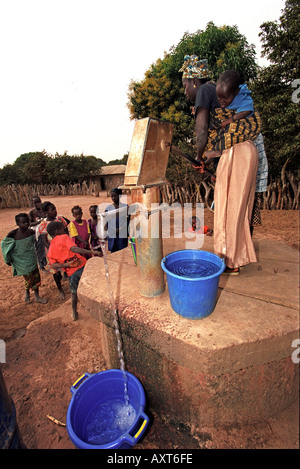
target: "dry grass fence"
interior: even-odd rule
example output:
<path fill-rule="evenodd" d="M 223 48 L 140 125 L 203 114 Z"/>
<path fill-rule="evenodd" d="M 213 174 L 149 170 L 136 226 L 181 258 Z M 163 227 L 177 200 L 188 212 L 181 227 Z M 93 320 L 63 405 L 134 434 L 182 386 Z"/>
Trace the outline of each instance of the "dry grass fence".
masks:
<path fill-rule="evenodd" d="M 81 183 L 57 184 L 45 184 L 25 185 L 23 186 L 14 184 L 0 187 L 0 208 L 9 208 L 32 207 L 32 198 L 37 195 L 43 198 L 48 196 L 77 195 L 96 195 L 99 193 L 99 189 L 95 183 L 87 184 L 85 180 Z"/>
<path fill-rule="evenodd" d="M 34 185 L 28 185 L 22 186 L 14 184 L 0 187 L 0 208 L 9 208 L 32 207 L 32 199 L 34 195 L 38 195 L 42 198 L 49 196 L 74 195 L 88 195 L 99 196 L 99 187 L 93 182 L 88 185 L 85 180 L 81 183 Z M 286 209 L 289 210 L 299 210 L 300 183 L 293 174 L 287 172 L 286 176 L 282 174 L 280 179 L 270 182 L 267 191 L 262 194 L 261 201 L 261 209 L 278 210 Z M 162 201 L 171 205 L 176 202 L 182 205 L 185 203 L 204 203 L 204 207 L 210 207 L 213 200 L 214 186 L 210 182 L 203 180 L 199 184 L 191 183 L 184 185 L 174 185 L 168 184 L 161 187 Z"/>
<path fill-rule="evenodd" d="M 297 181 L 294 175 L 288 172 L 287 175 L 281 176 L 281 178 L 274 181 L 272 179 L 268 186 L 267 191 L 261 194 L 260 201 L 260 209 L 277 210 L 299 210 L 300 184 L 300 180 Z M 166 185 L 162 187 L 161 192 L 163 201 L 171 205 L 176 202 L 182 205 L 185 203 L 203 203 L 205 208 L 206 207 L 210 208 L 213 201 L 214 185 L 209 182 L 203 180 L 199 184 L 189 183 L 186 185 Z"/>

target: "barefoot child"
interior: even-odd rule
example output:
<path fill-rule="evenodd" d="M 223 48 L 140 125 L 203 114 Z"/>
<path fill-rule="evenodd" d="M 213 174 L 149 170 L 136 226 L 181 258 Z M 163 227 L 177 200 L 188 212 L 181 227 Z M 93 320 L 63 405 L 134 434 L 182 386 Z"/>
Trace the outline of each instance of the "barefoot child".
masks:
<path fill-rule="evenodd" d="M 44 213 L 42 209 L 42 204 L 41 200 L 39 196 L 33 196 L 33 204 L 34 208 L 29 212 L 30 227 L 36 231 L 35 239 L 35 246 L 39 267 L 42 272 L 48 273 L 45 268 L 47 262 L 44 243 L 43 243 L 42 239 L 39 235 L 38 228 L 41 222 L 45 217 Z"/>
<path fill-rule="evenodd" d="M 32 200 L 34 208 L 30 210 L 29 214 L 30 226 L 31 227 L 35 227 L 40 224 L 41 221 L 44 217 L 44 213 L 42 209 L 42 204 L 41 200 L 39 196 L 34 196 Z"/>
<path fill-rule="evenodd" d="M 68 275 L 71 293 L 72 315 L 73 320 L 78 320 L 77 303 L 77 291 L 79 282 L 85 265 L 88 260 L 81 254 L 88 254 L 101 257 L 99 252 L 79 248 L 65 232 L 64 229 L 64 225 L 58 221 L 52 221 L 47 227 L 47 231 L 52 238 L 50 244 L 47 256 L 52 268 L 57 269 L 63 269 Z"/>
<path fill-rule="evenodd" d="M 23 276 L 25 281 L 25 303 L 30 303 L 30 289 L 34 290 L 35 301 L 43 304 L 47 303 L 47 299 L 40 298 L 39 293 L 39 287 L 41 284 L 41 280 L 40 273 L 38 268 L 35 247 L 35 231 L 29 228 L 30 221 L 28 215 L 25 213 L 21 213 L 15 216 L 15 220 L 19 228 L 10 231 L 1 243 L 1 248 L 5 263 L 12 266 L 13 270 L 13 276 Z"/>
<path fill-rule="evenodd" d="M 69 223 L 69 220 L 61 216 L 57 216 L 57 212 L 56 208 L 54 204 L 48 201 L 47 201 L 42 204 L 42 208 L 46 217 L 41 221 L 41 222 L 38 228 L 38 233 L 43 243 L 45 248 L 46 256 L 50 245 L 51 238 L 47 231 L 47 227 L 53 220 L 60 221 L 64 225 L 65 233 L 69 233 L 67 227 Z M 65 300 L 65 295 L 61 284 L 62 280 L 60 269 L 53 269 L 47 264 L 45 267 L 46 270 L 53 274 L 54 280 L 59 292 L 60 299 Z"/>

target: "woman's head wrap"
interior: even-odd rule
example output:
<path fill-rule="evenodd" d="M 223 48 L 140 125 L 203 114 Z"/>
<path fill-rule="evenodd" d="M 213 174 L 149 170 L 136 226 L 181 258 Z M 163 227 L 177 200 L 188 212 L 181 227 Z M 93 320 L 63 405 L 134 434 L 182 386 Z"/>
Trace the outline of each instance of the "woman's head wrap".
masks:
<path fill-rule="evenodd" d="M 179 72 L 183 72 L 183 77 L 181 78 L 186 78 L 190 79 L 197 78 L 201 79 L 202 78 L 208 78 L 208 66 L 207 59 L 199 60 L 197 56 L 195 55 L 186 55 L 184 58 L 184 63 L 179 71 Z"/>

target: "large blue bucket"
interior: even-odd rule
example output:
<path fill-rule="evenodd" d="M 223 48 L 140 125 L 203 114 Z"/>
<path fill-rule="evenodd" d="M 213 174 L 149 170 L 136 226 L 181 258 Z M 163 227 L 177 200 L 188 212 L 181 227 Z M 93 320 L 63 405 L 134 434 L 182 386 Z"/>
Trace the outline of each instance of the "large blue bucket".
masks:
<path fill-rule="evenodd" d="M 115 369 L 105 371 L 95 374 L 86 373 L 71 387 L 72 397 L 68 408 L 66 425 L 70 439 L 78 449 L 130 449 L 141 439 L 149 423 L 149 418 L 144 412 L 146 401 L 144 390 L 139 380 L 129 372 Z M 124 387 L 125 382 L 123 373 L 125 373 L 128 392 L 130 412 L 124 415 L 124 408 L 128 409 L 125 404 Z"/>
<path fill-rule="evenodd" d="M 169 293 L 171 305 L 174 311 L 180 315 L 192 319 L 201 319 L 211 314 L 215 307 L 220 276 L 225 268 L 225 261 L 214 254 L 209 252 L 198 250 L 181 250 L 169 254 L 162 259 L 161 266 L 166 273 Z"/>
<path fill-rule="evenodd" d="M 25 449 L 25 446 L 22 440 L 18 427 L 16 417 L 16 412 L 14 404 L 11 398 L 8 393 L 1 370 L 0 371 L 0 449 Z"/>

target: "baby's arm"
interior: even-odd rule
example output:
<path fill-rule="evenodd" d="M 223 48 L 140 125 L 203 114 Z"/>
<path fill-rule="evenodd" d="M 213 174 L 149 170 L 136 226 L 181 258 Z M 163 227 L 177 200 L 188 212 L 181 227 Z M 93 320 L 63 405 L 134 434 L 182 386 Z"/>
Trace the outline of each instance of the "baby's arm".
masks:
<path fill-rule="evenodd" d="M 250 110 L 248 111 L 244 111 L 237 113 L 232 117 L 232 121 L 235 122 L 236 120 L 243 119 L 247 117 L 251 114 L 252 114 L 252 111 Z"/>
<path fill-rule="evenodd" d="M 252 113 L 251 109 L 250 111 L 243 111 L 235 114 L 229 119 L 224 120 L 221 124 L 222 128 L 225 128 L 227 125 L 240 119 L 244 119 L 250 115 Z"/>

